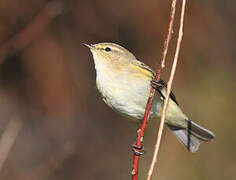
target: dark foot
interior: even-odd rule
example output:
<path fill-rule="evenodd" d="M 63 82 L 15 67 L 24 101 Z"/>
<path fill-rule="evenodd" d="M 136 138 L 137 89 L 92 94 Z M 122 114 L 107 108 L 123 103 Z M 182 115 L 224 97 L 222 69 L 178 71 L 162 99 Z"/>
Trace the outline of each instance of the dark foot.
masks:
<path fill-rule="evenodd" d="M 151 86 L 157 91 L 158 91 L 160 95 L 160 98 L 163 102 L 165 98 L 165 97 L 161 91 L 163 88 L 163 84 L 155 80 L 152 80 L 151 82 Z"/>
<path fill-rule="evenodd" d="M 138 146 L 134 144 L 132 145 L 132 149 L 133 153 L 137 156 L 140 156 L 144 154 L 144 150 L 143 146 Z"/>
<path fill-rule="evenodd" d="M 158 90 L 158 89 L 163 87 L 163 85 L 157 81 L 156 80 L 152 80 L 151 82 L 151 86 L 155 89 Z"/>

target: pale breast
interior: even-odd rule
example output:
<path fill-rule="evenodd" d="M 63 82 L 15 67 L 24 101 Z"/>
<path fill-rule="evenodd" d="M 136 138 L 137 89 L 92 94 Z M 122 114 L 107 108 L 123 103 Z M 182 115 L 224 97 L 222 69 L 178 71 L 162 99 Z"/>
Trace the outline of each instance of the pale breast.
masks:
<path fill-rule="evenodd" d="M 116 74 L 108 75 L 108 73 L 98 72 L 97 73 L 97 81 L 96 79 L 98 89 L 102 95 L 103 99 L 107 105 L 116 110 L 124 114 L 136 119 L 142 119 L 144 113 L 147 100 L 150 90 L 150 82 L 148 81 L 144 81 L 141 79 L 134 76 L 127 75 L 127 74 L 123 72 L 118 75 Z"/>

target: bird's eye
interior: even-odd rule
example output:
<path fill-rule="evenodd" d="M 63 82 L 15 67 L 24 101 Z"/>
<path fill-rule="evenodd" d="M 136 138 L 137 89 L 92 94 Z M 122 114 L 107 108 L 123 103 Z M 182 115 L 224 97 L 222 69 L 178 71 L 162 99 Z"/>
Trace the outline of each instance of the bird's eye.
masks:
<path fill-rule="evenodd" d="M 111 48 L 107 47 L 105 49 L 106 52 L 110 52 L 111 50 Z"/>

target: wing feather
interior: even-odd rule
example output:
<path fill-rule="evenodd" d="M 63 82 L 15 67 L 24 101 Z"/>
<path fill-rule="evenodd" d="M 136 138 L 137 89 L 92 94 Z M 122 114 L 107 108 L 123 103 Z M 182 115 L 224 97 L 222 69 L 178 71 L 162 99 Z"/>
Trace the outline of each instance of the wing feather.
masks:
<path fill-rule="evenodd" d="M 148 66 L 145 64 L 137 60 L 132 61 L 132 64 L 135 66 L 137 66 L 144 70 L 145 70 L 146 73 L 149 73 L 153 80 L 154 78 L 156 73 Z M 159 86 L 157 92 L 159 92 L 161 96 L 165 98 L 165 96 L 162 92 L 163 89 L 165 89 L 166 91 L 167 85 L 165 82 L 166 81 L 160 80 L 159 79 L 159 84 L 163 85 L 161 86 Z M 171 90 L 170 97 L 177 105 L 179 105 L 179 104 L 173 92 Z"/>

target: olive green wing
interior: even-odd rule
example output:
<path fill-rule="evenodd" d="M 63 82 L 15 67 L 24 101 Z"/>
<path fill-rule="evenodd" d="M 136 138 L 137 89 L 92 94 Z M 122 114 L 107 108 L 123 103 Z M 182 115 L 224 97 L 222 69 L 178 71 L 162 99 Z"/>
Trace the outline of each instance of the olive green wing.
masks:
<path fill-rule="evenodd" d="M 155 72 L 153 70 L 143 63 L 137 60 L 133 60 L 130 64 L 130 69 L 128 70 L 131 70 L 135 72 L 135 74 L 147 80 L 152 80 L 154 78 Z"/>
<path fill-rule="evenodd" d="M 153 80 L 154 78 L 156 73 L 148 66 L 145 64 L 137 60 L 136 60 L 132 61 L 132 63 L 133 65 L 138 67 L 147 73 L 147 71 L 150 75 L 150 77 L 151 75 Z M 165 95 L 162 92 L 163 88 L 167 89 L 165 88 L 167 88 L 167 84 L 162 80 L 159 80 L 158 84 L 159 82 L 160 86 L 156 87 L 159 89 L 157 89 L 158 93 L 160 93 L 161 96 L 165 99 Z M 180 104 L 178 103 L 176 98 L 173 92 L 171 90 L 170 97 L 178 106 Z"/>

